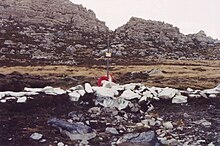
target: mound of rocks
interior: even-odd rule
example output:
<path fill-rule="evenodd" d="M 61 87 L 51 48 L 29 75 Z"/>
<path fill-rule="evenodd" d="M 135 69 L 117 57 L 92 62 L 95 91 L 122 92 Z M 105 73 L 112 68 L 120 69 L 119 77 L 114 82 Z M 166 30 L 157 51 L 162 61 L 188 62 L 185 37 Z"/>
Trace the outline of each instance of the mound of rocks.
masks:
<path fill-rule="evenodd" d="M 14 100 L 20 106 L 28 104 L 29 100 L 38 100 L 38 97 L 43 95 L 54 96 L 70 95 L 68 96 L 62 96 L 69 98 L 72 102 L 80 107 L 83 107 L 69 113 L 66 117 L 62 116 L 62 119 L 52 117 L 46 122 L 51 126 L 59 130 L 63 134 L 71 140 L 82 145 L 87 145 L 98 141 L 98 145 L 108 142 L 109 145 L 117 145 L 121 146 L 126 145 L 145 145 L 150 146 L 173 145 L 173 146 L 184 145 L 188 146 L 193 145 L 201 145 L 206 144 L 210 146 L 213 146 L 213 142 L 209 140 L 207 142 L 204 134 L 218 137 L 218 133 L 211 133 L 206 131 L 215 123 L 215 120 L 202 117 L 192 118 L 195 115 L 179 112 L 185 118 L 178 121 L 172 113 L 167 113 L 173 116 L 173 120 L 165 118 L 161 113 L 155 113 L 156 105 L 155 101 L 159 101 L 169 105 L 178 105 L 177 108 L 190 108 L 190 102 L 188 103 L 188 98 L 214 98 L 218 99 L 220 95 L 220 85 L 212 89 L 200 90 L 187 89 L 186 91 L 181 91 L 177 89 L 170 88 L 148 87 L 138 83 L 133 83 L 121 85 L 110 82 L 104 81 L 101 87 L 93 86 L 87 82 L 83 85 L 78 85 L 65 90 L 48 86 L 43 88 L 24 88 L 24 91 L 20 92 L 5 91 L 0 93 L 0 105 L 4 105 L 14 104 Z M 45 137 L 39 133 L 34 133 L 29 137 L 32 139 L 39 142 L 46 141 Z M 210 105 L 209 108 L 217 117 L 219 110 Z M 192 133 L 193 129 L 200 134 Z M 215 143 L 219 143 L 218 141 L 214 141 Z"/>

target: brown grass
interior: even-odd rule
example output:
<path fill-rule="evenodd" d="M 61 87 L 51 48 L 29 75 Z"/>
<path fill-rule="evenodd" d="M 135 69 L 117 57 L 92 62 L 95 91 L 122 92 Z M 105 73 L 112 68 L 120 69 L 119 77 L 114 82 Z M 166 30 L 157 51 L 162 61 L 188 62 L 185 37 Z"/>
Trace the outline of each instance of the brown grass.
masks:
<path fill-rule="evenodd" d="M 216 84 L 220 83 L 220 61 L 175 61 L 165 60 L 167 61 L 160 62 L 155 65 L 140 65 L 136 66 L 132 65 L 126 66 L 111 66 L 111 72 L 116 78 L 120 75 L 128 72 L 139 71 L 148 71 L 154 69 L 159 69 L 165 73 L 159 74 L 155 74 L 150 76 L 149 80 L 141 81 L 144 83 L 149 85 L 170 86 L 175 87 L 177 86 L 181 88 L 189 87 L 200 87 L 198 88 L 211 87 L 216 86 Z M 0 67 L 0 72 L 3 74 L 7 74 L 11 73 L 15 71 L 23 74 L 27 73 L 32 75 L 53 76 L 82 76 L 98 78 L 99 77 L 106 74 L 105 66 L 94 66 L 90 68 L 89 67 L 69 66 L 16 66 L 12 67 Z"/>

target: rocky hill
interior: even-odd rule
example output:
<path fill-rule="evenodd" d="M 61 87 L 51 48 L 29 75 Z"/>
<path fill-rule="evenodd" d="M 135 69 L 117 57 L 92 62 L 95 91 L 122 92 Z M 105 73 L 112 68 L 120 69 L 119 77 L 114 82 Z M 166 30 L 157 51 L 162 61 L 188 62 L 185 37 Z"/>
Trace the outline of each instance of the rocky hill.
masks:
<path fill-rule="evenodd" d="M 92 10 L 88 10 L 81 5 L 74 4 L 68 0 L 2 0 L 0 3 L 0 61 L 1 65 L 14 64 L 67 64 L 65 65 L 100 63 L 107 49 L 107 36 L 110 35 L 110 46 L 113 53 L 114 61 L 117 62 L 119 58 L 124 60 L 133 58 L 133 60 L 149 58 L 193 59 L 220 59 L 219 41 L 206 36 L 206 34 L 202 31 L 196 34 L 186 35 L 182 34 L 177 27 L 161 22 L 141 19 L 133 17 L 124 25 L 115 30 L 114 32 L 109 30 L 105 23 L 97 19 L 95 14 Z"/>
<path fill-rule="evenodd" d="M 185 59 L 189 58 L 194 59 L 219 59 L 219 49 L 215 48 L 220 45 L 220 41 L 207 36 L 203 30 L 195 34 L 183 35 L 185 34 L 180 33 L 179 28 L 173 26 L 173 25 L 162 22 L 157 21 L 145 20 L 140 18 L 132 17 L 126 24 L 122 26 L 115 30 L 115 36 L 114 43 L 119 44 L 124 47 L 127 52 L 125 55 L 136 55 L 144 57 L 147 56 L 171 58 L 180 58 Z M 119 52 L 115 54 L 121 55 L 121 51 L 117 51 Z"/>
<path fill-rule="evenodd" d="M 51 64 L 75 64 L 75 58 L 85 56 L 89 49 L 96 47 L 98 43 L 106 42 L 105 38 L 108 28 L 104 22 L 98 20 L 92 10 L 88 10 L 81 5 L 74 4 L 68 0 L 2 0 L 0 3 L 0 47 L 1 61 L 20 62 L 24 61 L 25 63 L 48 62 Z"/>

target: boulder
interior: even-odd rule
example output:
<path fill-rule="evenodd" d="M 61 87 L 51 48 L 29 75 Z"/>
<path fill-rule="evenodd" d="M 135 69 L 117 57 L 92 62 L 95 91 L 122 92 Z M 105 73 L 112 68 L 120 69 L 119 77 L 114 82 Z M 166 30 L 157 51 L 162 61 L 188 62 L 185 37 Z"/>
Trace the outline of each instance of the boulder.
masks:
<path fill-rule="evenodd" d="M 118 145 L 121 146 L 161 146 L 161 145 L 156 136 L 156 133 L 153 131 L 147 131 L 149 132 L 136 133 L 132 133 L 126 134 L 119 138 L 117 142 Z"/>
<path fill-rule="evenodd" d="M 187 97 L 186 96 L 178 95 L 176 96 L 172 99 L 172 103 L 178 103 L 176 104 L 183 103 L 187 103 Z"/>
<path fill-rule="evenodd" d="M 48 121 L 47 123 L 56 128 L 60 130 L 60 132 L 64 133 L 65 134 L 72 140 L 80 140 L 84 141 L 89 140 L 95 137 L 96 136 L 96 132 L 90 127 L 85 125 L 84 124 L 79 122 L 77 123 L 70 123 L 63 120 L 59 120 L 59 119 L 54 118 L 49 120 Z"/>

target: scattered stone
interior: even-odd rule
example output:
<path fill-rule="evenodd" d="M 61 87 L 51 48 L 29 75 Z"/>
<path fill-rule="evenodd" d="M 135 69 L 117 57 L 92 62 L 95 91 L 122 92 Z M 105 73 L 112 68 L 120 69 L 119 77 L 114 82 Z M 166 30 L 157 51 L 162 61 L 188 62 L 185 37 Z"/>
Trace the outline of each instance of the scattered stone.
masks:
<path fill-rule="evenodd" d="M 63 146 L 66 145 L 62 142 L 59 142 L 58 141 L 57 146 Z"/>
<path fill-rule="evenodd" d="M 79 140 L 86 141 L 91 139 L 95 137 L 96 136 L 96 132 L 91 128 L 89 126 L 83 125 L 85 124 L 78 122 L 80 123 L 70 123 L 63 120 L 58 120 L 60 119 L 53 118 L 48 121 L 48 125 L 49 124 L 54 127 L 60 130 L 60 132 L 64 133 L 65 134 L 72 140 Z"/>
<path fill-rule="evenodd" d="M 212 143 L 214 142 L 212 142 L 207 145 L 209 146 L 216 146 Z"/>
<path fill-rule="evenodd" d="M 205 127 L 208 128 L 213 124 L 205 119 L 201 119 L 203 120 L 194 121 L 193 123 L 198 124 L 200 124 Z"/>
<path fill-rule="evenodd" d="M 211 122 L 205 121 L 201 123 L 203 126 L 208 128 L 213 124 Z"/>
<path fill-rule="evenodd" d="M 35 140 L 39 140 L 44 136 L 42 134 L 38 133 L 34 132 L 36 133 L 33 133 L 30 137 L 31 139 Z"/>
<path fill-rule="evenodd" d="M 181 103 L 187 103 L 187 97 L 186 96 L 178 95 L 176 96 L 172 99 L 172 103 L 180 104 Z"/>
<path fill-rule="evenodd" d="M 150 119 L 146 119 L 141 121 L 141 123 L 142 123 L 147 126 L 155 126 L 156 122 L 154 118 Z"/>
<path fill-rule="evenodd" d="M 101 111 L 100 107 L 93 107 L 89 109 L 88 112 L 91 113 L 101 113 Z"/>
<path fill-rule="evenodd" d="M 80 97 L 80 94 L 75 91 L 68 94 L 70 96 L 70 100 L 73 101 L 78 101 Z"/>
<path fill-rule="evenodd" d="M 25 103 L 27 99 L 27 97 L 19 97 L 17 101 L 17 103 Z"/>
<path fill-rule="evenodd" d="M 210 94 L 209 97 L 212 98 L 216 98 L 218 96 L 215 94 Z"/>
<path fill-rule="evenodd" d="M 166 137 L 162 137 L 164 138 L 158 138 L 161 143 L 161 144 L 165 145 L 169 145 L 169 143 Z"/>
<path fill-rule="evenodd" d="M 170 122 L 164 122 L 163 125 L 165 129 L 173 129 L 173 124 Z"/>
<path fill-rule="evenodd" d="M 108 127 L 104 130 L 108 133 L 110 133 L 114 135 L 118 135 L 120 133 L 117 131 L 118 130 L 112 127 Z"/>
<path fill-rule="evenodd" d="M 1 99 L 0 102 L 2 103 L 6 103 L 8 101 L 4 99 Z"/>
<path fill-rule="evenodd" d="M 39 142 L 43 143 L 47 141 L 46 139 L 41 139 Z"/>
<path fill-rule="evenodd" d="M 93 90 L 90 84 L 89 83 L 85 83 L 85 91 L 88 93 L 93 93 Z"/>
<path fill-rule="evenodd" d="M 156 146 L 160 146 L 160 142 L 158 140 L 154 131 L 147 131 L 149 132 L 136 133 L 132 133 L 126 134 L 119 138 L 117 142 L 117 143 L 119 146 L 130 145 L 137 145 Z"/>

